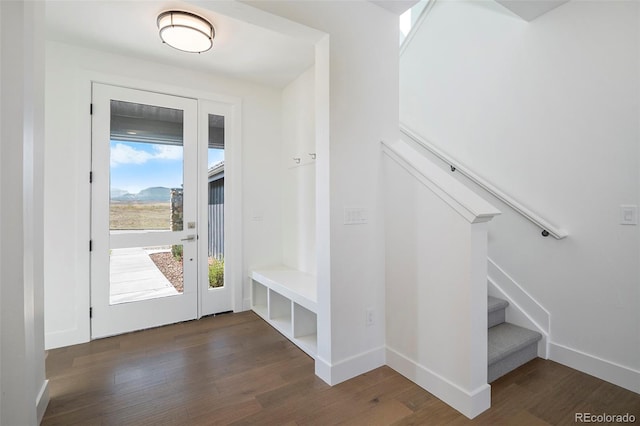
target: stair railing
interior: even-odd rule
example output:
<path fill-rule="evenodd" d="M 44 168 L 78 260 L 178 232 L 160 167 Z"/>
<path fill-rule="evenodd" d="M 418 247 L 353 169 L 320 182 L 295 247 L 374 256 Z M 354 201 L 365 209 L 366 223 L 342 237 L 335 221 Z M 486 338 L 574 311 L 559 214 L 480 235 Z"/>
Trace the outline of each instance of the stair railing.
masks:
<path fill-rule="evenodd" d="M 452 172 L 457 172 L 461 174 L 507 205 L 512 209 L 537 226 L 542 230 L 541 234 L 544 238 L 550 235 L 556 239 L 560 240 L 568 236 L 567 232 L 557 227 L 528 208 L 524 206 L 512 197 L 502 191 L 486 180 L 475 173 L 465 165 L 454 159 L 427 140 L 419 135 L 405 124 L 401 123 L 400 128 L 401 132 L 426 149 L 438 158 L 449 165 Z"/>

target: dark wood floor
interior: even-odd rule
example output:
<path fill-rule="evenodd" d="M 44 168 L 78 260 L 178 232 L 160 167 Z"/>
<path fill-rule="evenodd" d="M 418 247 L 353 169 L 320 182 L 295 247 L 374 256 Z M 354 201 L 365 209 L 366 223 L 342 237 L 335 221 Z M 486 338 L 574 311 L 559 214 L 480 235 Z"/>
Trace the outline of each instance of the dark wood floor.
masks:
<path fill-rule="evenodd" d="M 538 359 L 492 383 L 492 408 L 471 421 L 389 368 L 383 367 L 333 387 L 327 385 L 314 375 L 313 360 L 252 313 L 246 313 L 228 314 L 95 341 L 85 344 L 50 351 L 47 360 L 47 374 L 50 381 L 51 400 L 42 425 L 207 425 L 211 424 L 304 425 L 350 424 L 355 425 L 433 425 L 450 424 L 515 425 L 574 424 L 574 412 L 618 414 L 633 413 L 640 424 L 640 395 L 555 363 Z"/>

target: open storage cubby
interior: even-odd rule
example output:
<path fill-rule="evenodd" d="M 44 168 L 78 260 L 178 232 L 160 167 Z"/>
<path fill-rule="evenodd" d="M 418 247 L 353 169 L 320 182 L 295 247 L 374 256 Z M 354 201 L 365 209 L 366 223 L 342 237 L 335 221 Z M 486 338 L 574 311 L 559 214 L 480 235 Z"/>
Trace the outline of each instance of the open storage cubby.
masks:
<path fill-rule="evenodd" d="M 293 335 L 294 341 L 299 347 L 304 348 L 307 353 L 310 352 L 317 353 L 317 314 L 296 303 L 293 303 Z"/>
<path fill-rule="evenodd" d="M 263 285 L 255 281 L 252 281 L 252 309 L 262 317 L 266 317 L 268 312 L 267 308 L 268 304 L 268 289 Z"/>
<path fill-rule="evenodd" d="M 269 321 L 273 326 L 284 334 L 291 334 L 292 316 L 292 312 L 291 301 L 271 289 L 269 291 L 269 302 L 268 313 Z"/>
<path fill-rule="evenodd" d="M 265 269 L 251 271 L 252 286 L 252 309 L 261 317 L 309 355 L 315 357 L 317 350 L 317 310 L 316 281 L 315 276 L 296 270 L 282 266 Z"/>

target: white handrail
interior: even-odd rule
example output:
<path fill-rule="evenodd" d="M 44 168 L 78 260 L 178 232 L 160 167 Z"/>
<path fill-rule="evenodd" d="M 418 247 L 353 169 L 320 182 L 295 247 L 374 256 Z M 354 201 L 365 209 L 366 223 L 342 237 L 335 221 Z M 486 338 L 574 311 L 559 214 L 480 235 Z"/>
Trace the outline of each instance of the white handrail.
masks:
<path fill-rule="evenodd" d="M 559 240 L 568 236 L 567 232 L 555 226 L 500 190 L 483 178 L 479 176 L 463 164 L 448 155 L 423 138 L 405 124 L 401 123 L 400 128 L 401 132 L 425 148 L 444 162 L 450 165 L 453 171 L 457 171 L 482 188 L 500 200 L 521 215 L 542 229 L 542 236 L 550 235 Z"/>

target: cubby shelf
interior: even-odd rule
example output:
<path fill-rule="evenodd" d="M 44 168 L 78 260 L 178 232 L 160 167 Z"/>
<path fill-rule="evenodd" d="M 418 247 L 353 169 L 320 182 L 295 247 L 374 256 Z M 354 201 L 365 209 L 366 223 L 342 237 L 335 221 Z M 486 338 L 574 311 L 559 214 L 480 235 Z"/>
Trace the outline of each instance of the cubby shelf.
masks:
<path fill-rule="evenodd" d="M 315 357 L 317 352 L 317 309 L 316 280 L 315 276 L 283 266 L 278 266 L 270 268 L 251 271 L 252 309 L 261 317 L 310 356 Z"/>

